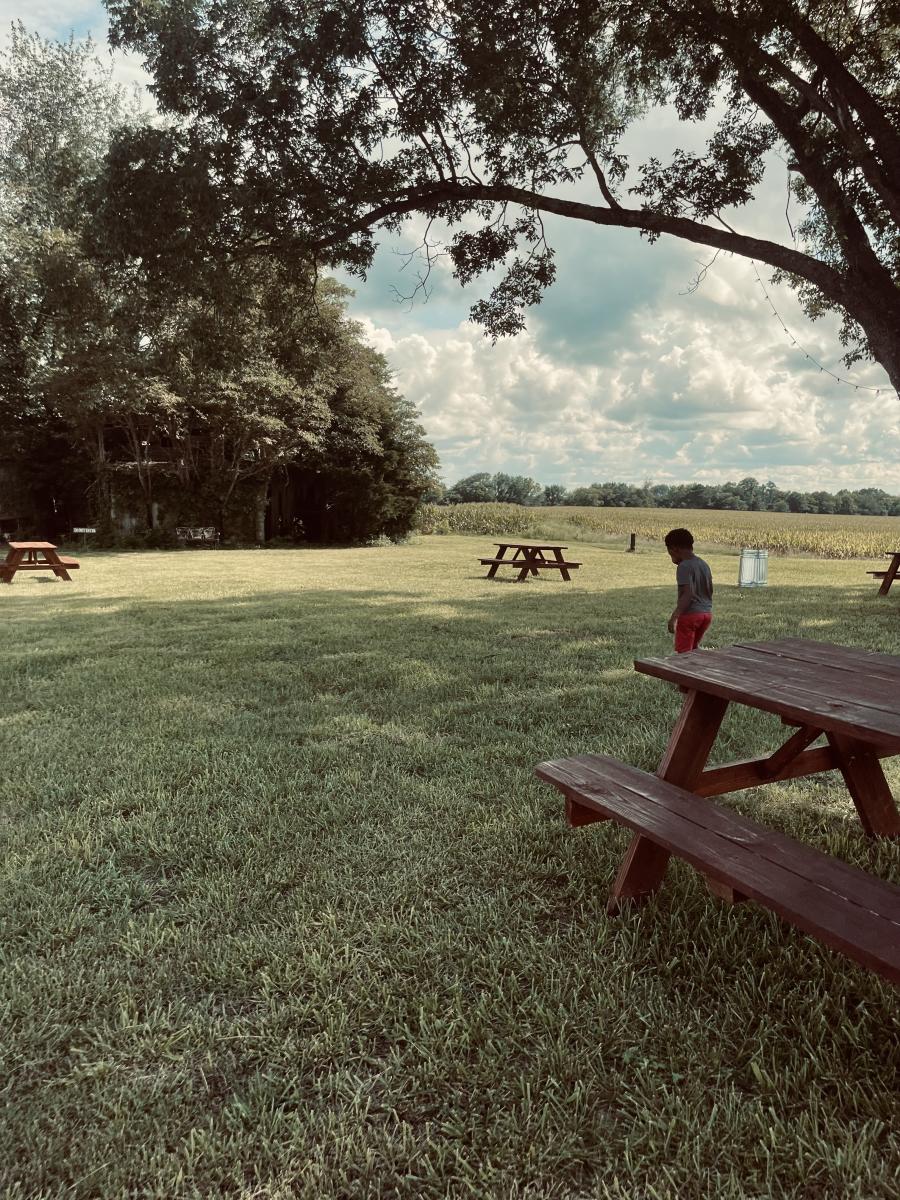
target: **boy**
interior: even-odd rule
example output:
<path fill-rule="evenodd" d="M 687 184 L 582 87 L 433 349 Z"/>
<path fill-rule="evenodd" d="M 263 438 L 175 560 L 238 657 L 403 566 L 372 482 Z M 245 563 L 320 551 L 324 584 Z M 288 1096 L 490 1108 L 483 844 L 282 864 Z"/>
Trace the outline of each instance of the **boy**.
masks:
<path fill-rule="evenodd" d="M 668 631 L 674 635 L 674 648 L 677 653 L 685 653 L 697 648 L 712 620 L 713 583 L 709 565 L 693 553 L 693 537 L 689 530 L 677 527 L 665 535 L 665 544 L 672 562 L 676 564 L 677 604 L 668 621 Z"/>

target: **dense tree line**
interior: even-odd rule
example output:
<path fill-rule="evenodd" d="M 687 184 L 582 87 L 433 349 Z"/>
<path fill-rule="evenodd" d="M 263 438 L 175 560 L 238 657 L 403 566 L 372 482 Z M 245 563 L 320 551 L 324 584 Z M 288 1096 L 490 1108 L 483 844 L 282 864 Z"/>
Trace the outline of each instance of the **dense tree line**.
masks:
<path fill-rule="evenodd" d="M 441 494 L 432 492 L 428 498 L 439 503 L 468 503 L 500 500 L 524 505 L 698 509 L 882 516 L 900 516 L 900 498 L 873 487 L 852 490 L 802 492 L 798 490 L 781 490 L 772 480 L 762 483 L 752 477 L 719 484 L 686 483 L 682 484 L 655 484 L 649 481 L 639 485 L 617 482 L 595 483 L 569 490 L 558 484 L 542 486 L 529 477 L 481 472 L 465 477 Z"/>
<path fill-rule="evenodd" d="M 291 268 L 265 254 L 237 259 L 224 252 L 198 259 L 186 253 L 160 262 L 146 238 L 162 212 L 178 220 L 180 197 L 149 194 L 134 172 L 127 179 L 145 220 L 124 225 L 119 148 L 133 137 L 166 141 L 167 127 L 148 123 L 113 82 L 90 42 L 50 43 L 16 25 L 0 65 L 0 457 L 17 467 L 17 495 L 6 494 L 0 507 L 39 514 L 26 520 L 60 531 L 88 520 L 110 538 L 128 528 L 165 542 L 175 525 L 215 525 L 226 535 L 260 541 L 272 534 L 315 540 L 354 540 L 406 533 L 438 461 L 409 405 L 394 389 L 385 359 L 369 347 L 345 312 L 346 289 L 306 267 Z M 275 488 L 291 493 L 276 528 L 266 514 Z M 184 245 L 194 237 L 190 221 L 185 218 Z"/>

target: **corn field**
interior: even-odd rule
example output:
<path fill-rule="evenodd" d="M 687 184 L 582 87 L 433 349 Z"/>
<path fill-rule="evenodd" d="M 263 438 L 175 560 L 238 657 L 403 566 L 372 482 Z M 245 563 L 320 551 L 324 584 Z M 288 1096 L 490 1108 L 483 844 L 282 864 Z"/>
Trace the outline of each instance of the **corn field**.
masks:
<path fill-rule="evenodd" d="M 566 536 L 576 540 L 589 540 L 598 536 L 621 536 L 624 540 L 632 531 L 640 539 L 661 541 L 666 531 L 677 526 L 688 526 L 699 544 L 767 549 L 776 554 L 806 553 L 817 557 L 838 559 L 855 558 L 879 559 L 887 550 L 900 549 L 900 518 L 676 509 L 567 507 L 526 509 L 519 506 L 487 503 L 450 506 L 425 506 L 420 515 L 418 530 L 424 533 L 465 533 L 483 535 Z"/>
<path fill-rule="evenodd" d="M 549 510 L 527 508 L 520 505 L 488 502 L 441 506 L 424 504 L 417 514 L 416 530 L 425 534 L 439 534 L 508 535 L 530 536 L 537 533 L 536 515 Z"/>

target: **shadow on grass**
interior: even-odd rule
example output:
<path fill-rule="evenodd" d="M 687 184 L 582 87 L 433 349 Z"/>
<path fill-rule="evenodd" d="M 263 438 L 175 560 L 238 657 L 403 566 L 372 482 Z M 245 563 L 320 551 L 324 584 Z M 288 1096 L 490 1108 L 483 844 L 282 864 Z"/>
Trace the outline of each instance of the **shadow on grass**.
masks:
<path fill-rule="evenodd" d="M 666 888 L 646 911 L 612 923 L 604 917 L 605 894 L 628 839 L 613 826 L 568 831 L 558 795 L 531 776 L 539 759 L 595 750 L 653 769 L 681 703 L 676 691 L 632 671 L 633 658 L 669 652 L 670 584 L 590 593 L 546 580 L 503 589 L 488 581 L 477 595 L 416 596 L 398 589 L 282 589 L 225 599 L 161 600 L 63 593 L 50 610 L 22 604 L 1 665 L 0 720 L 15 754 L 2 794 L 10 851 L 3 897 L 14 977 L 8 1002 L 20 1070 L 11 1074 L 12 1151 L 23 1196 L 104 1167 L 79 1194 L 127 1195 L 138 1179 L 174 1196 L 189 1178 L 200 1195 L 244 1195 L 236 1181 L 276 1182 L 336 1144 L 341 1148 L 306 1195 L 364 1196 L 375 1169 L 399 1197 L 438 1199 L 475 1188 L 483 1196 L 596 1194 L 632 1160 L 624 1195 L 699 1195 L 694 1185 L 720 1164 L 723 1145 L 745 1144 L 741 1184 L 725 1196 L 766 1194 L 773 1137 L 791 1170 L 810 1147 L 823 1195 L 852 1194 L 852 1169 L 869 1195 L 886 1194 L 878 1131 L 890 1128 L 896 1009 L 888 987 L 759 911 L 719 907 L 688 868 L 674 863 Z M 892 651 L 896 616 L 865 590 L 773 588 L 741 597 L 722 588 L 711 643 L 801 635 Z M 818 780 L 740 797 L 744 809 L 884 874 L 897 865 L 896 847 L 867 845 L 840 784 Z M 722 732 L 723 758 L 769 747 L 777 721 L 740 709 Z M 845 1167 L 844 1137 L 870 1147 L 863 1167 Z M 198 1129 L 204 1130 L 204 1154 L 191 1159 Z"/>
<path fill-rule="evenodd" d="M 68 595 L 50 612 L 31 606 L 18 612 L 18 640 L 6 648 L 0 713 L 13 723 L 24 711 L 50 718 L 43 728 L 50 747 L 65 755 L 71 730 L 66 721 L 54 730 L 53 713 L 74 710 L 92 728 L 115 712 L 119 730 L 135 739 L 135 758 L 140 759 L 141 728 L 149 721 L 170 730 L 180 721 L 184 737 L 221 739 L 228 730 L 265 748 L 274 736 L 305 747 L 337 740 L 346 759 L 369 755 L 380 735 L 424 747 L 436 773 L 448 769 L 436 747 L 451 748 L 454 768 L 499 800 L 512 788 L 528 787 L 535 762 L 572 753 L 602 752 L 651 770 L 657 765 L 681 703 L 676 689 L 633 672 L 633 658 L 672 653 L 665 625 L 672 599 L 671 585 L 614 589 L 591 595 L 560 582 L 540 579 L 509 589 L 486 580 L 483 595 L 425 597 L 396 589 L 284 589 L 231 598 L 174 600 Z M 707 647 L 754 639 L 803 636 L 891 652 L 896 650 L 896 611 L 868 589 L 774 587 L 749 593 L 721 587 Z M 767 714 L 734 706 L 724 725 L 712 759 L 720 761 L 773 749 L 785 738 L 779 721 Z M 821 779 L 791 784 L 792 820 L 806 820 L 814 837 L 856 821 L 850 806 L 822 804 Z M 736 800 L 752 813 L 757 793 Z"/>

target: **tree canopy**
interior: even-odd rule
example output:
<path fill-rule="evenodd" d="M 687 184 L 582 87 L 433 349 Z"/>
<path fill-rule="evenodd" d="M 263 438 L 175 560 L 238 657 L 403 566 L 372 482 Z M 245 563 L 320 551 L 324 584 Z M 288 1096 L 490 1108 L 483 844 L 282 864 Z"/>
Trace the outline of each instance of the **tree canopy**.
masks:
<path fill-rule="evenodd" d="M 43 40 L 18 25 L 0 61 L 0 432 L 4 455 L 31 469 L 30 492 L 44 494 L 45 507 L 89 515 L 112 534 L 114 511 L 144 514 L 146 527 L 207 523 L 241 537 L 264 540 L 268 495 L 289 469 L 315 478 L 285 532 L 313 539 L 352 540 L 408 531 L 414 507 L 430 486 L 437 459 L 411 409 L 392 386 L 389 369 L 345 313 L 347 290 L 305 264 L 298 269 L 273 258 L 222 254 L 199 259 L 184 252 L 153 259 L 141 234 L 159 208 L 148 207 L 143 221 L 128 227 L 119 222 L 117 156 L 109 153 L 115 127 L 120 146 L 166 134 L 139 117 L 103 68 L 90 41 L 58 43 Z M 52 464 L 47 479 L 34 474 L 39 463 Z"/>
<path fill-rule="evenodd" d="M 454 228 L 449 250 L 460 282 L 497 268 L 502 276 L 472 311 L 494 337 L 521 329 L 523 308 L 536 302 L 554 277 L 553 252 L 544 235 L 543 214 L 640 231 L 651 240 L 668 235 L 759 260 L 795 287 L 812 316 L 833 308 L 842 315 L 847 361 L 873 355 L 900 387 L 900 4 L 895 0 L 506 0 L 312 0 L 249 4 L 244 0 L 107 0 L 115 40 L 146 55 L 160 106 L 185 122 L 155 167 L 194 206 L 193 226 L 243 250 L 319 255 L 364 272 L 380 232 L 393 230 L 417 211 Z M 784 159 L 804 218 L 783 242 L 739 232 L 740 209 L 751 201 L 774 151 Z M 673 146 L 667 161 L 630 162 L 621 148 L 624 133 L 651 105 L 672 104 L 684 122 L 705 122 L 712 129 L 700 154 Z M 133 145 L 135 170 L 146 170 L 148 156 Z"/>
<path fill-rule="evenodd" d="M 492 475 L 486 472 L 479 472 L 460 480 L 447 490 L 442 499 L 446 503 L 499 502 L 526 505 L 538 504 L 542 502 L 545 489 L 532 478 L 519 475 L 510 475 L 502 472 Z"/>

